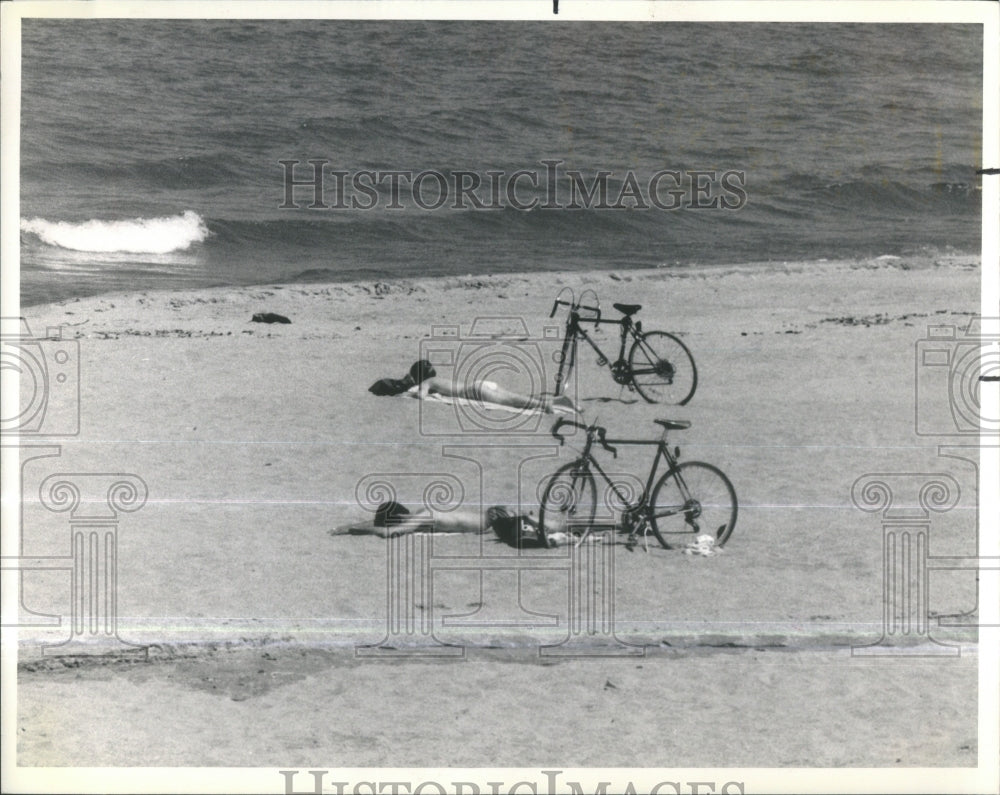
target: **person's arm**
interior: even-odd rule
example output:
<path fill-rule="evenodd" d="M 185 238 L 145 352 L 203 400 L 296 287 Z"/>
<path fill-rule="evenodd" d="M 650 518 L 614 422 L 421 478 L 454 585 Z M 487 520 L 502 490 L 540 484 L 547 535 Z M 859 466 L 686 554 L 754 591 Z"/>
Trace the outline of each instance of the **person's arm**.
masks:
<path fill-rule="evenodd" d="M 451 533 L 477 533 L 482 531 L 481 520 L 478 512 L 465 509 L 460 509 L 444 512 L 431 512 L 424 509 L 421 512 L 407 516 L 401 523 L 384 527 L 373 528 L 374 533 L 382 537 L 397 535 L 404 535 L 416 532 Z"/>
<path fill-rule="evenodd" d="M 425 381 L 424 383 L 417 384 L 409 388 L 406 393 L 408 395 L 420 399 L 425 399 L 430 393 Z"/>
<path fill-rule="evenodd" d="M 373 532 L 380 537 L 399 536 L 411 534 L 417 532 L 428 532 L 433 530 L 436 523 L 432 513 L 425 511 L 409 515 L 401 522 L 383 527 L 374 527 Z"/>

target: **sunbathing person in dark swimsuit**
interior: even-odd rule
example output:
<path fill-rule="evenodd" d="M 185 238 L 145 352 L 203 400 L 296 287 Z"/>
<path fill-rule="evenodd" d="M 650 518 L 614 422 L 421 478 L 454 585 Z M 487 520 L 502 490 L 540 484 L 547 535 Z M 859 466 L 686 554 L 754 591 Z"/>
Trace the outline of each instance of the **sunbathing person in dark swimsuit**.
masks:
<path fill-rule="evenodd" d="M 478 511 L 464 509 L 435 512 L 425 508 L 412 512 L 397 501 L 385 501 L 377 507 L 373 521 L 355 523 L 333 530 L 330 534 L 373 535 L 388 537 L 407 535 L 413 533 L 479 533 L 492 530 L 500 541 L 515 547 L 531 547 L 542 546 L 537 531 L 537 523 L 534 517 L 504 506 L 493 506 L 487 509 L 483 518 Z M 549 546 L 557 546 L 568 542 L 572 537 L 554 525 L 546 534 Z"/>

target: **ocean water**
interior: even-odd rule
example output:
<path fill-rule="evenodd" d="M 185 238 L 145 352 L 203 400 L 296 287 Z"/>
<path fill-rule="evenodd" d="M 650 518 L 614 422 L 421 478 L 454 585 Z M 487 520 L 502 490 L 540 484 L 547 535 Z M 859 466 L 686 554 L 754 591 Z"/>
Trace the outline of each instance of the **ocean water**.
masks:
<path fill-rule="evenodd" d="M 302 21 L 24 20 L 22 36 L 21 155 L 21 295 L 23 305 L 112 291 L 302 281 L 328 281 L 568 269 L 681 268 L 716 264 L 979 251 L 983 36 L 978 25 L 895 25 Z M 310 160 L 321 160 L 322 196 L 308 181 L 315 176 Z"/>

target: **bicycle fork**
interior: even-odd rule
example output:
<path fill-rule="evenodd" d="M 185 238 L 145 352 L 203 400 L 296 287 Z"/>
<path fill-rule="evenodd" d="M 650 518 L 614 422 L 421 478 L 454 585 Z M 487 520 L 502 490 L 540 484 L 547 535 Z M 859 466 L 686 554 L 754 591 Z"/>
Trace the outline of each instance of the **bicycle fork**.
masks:
<path fill-rule="evenodd" d="M 558 369 L 556 375 L 556 380 L 554 394 L 557 397 L 561 396 L 563 392 L 564 383 L 568 378 L 574 364 L 577 343 L 575 333 L 568 328 L 567 329 L 563 344 L 561 349 Z"/>

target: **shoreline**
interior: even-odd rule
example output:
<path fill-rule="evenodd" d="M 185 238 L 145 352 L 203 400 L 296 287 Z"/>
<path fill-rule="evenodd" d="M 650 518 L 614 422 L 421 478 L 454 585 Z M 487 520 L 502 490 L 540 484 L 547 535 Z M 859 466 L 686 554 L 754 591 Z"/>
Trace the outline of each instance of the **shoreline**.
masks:
<path fill-rule="evenodd" d="M 51 300 L 39 300 L 21 306 L 22 310 L 73 303 L 83 300 L 140 294 L 186 293 L 202 291 L 247 291 L 272 287 L 357 287 L 368 284 L 410 285 L 423 282 L 442 283 L 465 280 L 518 280 L 538 278 L 549 280 L 561 276 L 598 278 L 603 275 L 622 274 L 641 279 L 678 278 L 693 278 L 745 273 L 749 274 L 789 273 L 843 269 L 848 270 L 890 268 L 905 270 L 921 270 L 942 267 L 971 267 L 980 265 L 981 258 L 978 253 L 936 252 L 904 255 L 884 255 L 873 257 L 770 260 L 739 263 L 703 263 L 693 262 L 644 268 L 612 267 L 596 270 L 569 270 L 515 271 L 484 274 L 463 274 L 428 276 L 379 276 L 375 268 L 369 278 L 359 278 L 353 271 L 344 279 L 327 278 L 326 272 L 322 278 L 295 278 L 285 281 L 266 281 L 243 284 L 227 284 L 119 289 Z"/>

